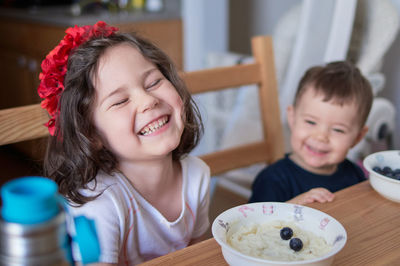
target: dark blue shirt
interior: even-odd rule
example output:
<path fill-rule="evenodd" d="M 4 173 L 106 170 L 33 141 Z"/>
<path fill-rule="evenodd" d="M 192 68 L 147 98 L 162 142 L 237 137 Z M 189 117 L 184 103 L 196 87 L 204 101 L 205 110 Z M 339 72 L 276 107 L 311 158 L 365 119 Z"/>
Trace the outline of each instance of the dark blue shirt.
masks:
<path fill-rule="evenodd" d="M 362 169 L 347 159 L 338 165 L 336 172 L 331 175 L 321 175 L 312 173 L 302 168 L 290 160 L 287 153 L 284 158 L 265 168 L 258 174 L 252 186 L 252 193 L 249 202 L 260 202 L 271 201 L 284 202 L 289 200 L 300 194 L 308 191 L 313 188 L 322 187 L 334 192 L 366 180 L 365 176 Z"/>

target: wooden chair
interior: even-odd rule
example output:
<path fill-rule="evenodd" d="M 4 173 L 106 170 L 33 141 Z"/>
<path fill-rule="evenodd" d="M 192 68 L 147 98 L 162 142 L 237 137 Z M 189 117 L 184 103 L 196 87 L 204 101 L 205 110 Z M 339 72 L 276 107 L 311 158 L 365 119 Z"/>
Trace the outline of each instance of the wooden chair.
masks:
<path fill-rule="evenodd" d="M 280 116 L 278 96 L 273 56 L 272 38 L 267 36 L 252 37 L 252 47 L 255 63 L 183 73 L 182 76 L 193 94 L 214 91 L 251 84 L 257 84 L 259 89 L 259 96 L 263 129 L 263 137 L 261 141 L 219 151 L 201 156 L 204 161 L 209 165 L 213 176 L 232 170 L 263 162 L 269 164 L 282 157 L 284 153 L 284 140 Z M 13 143 L 41 138 L 48 135 L 47 128 L 42 125 L 49 119 L 46 113 L 38 104 L 0 110 L 0 146 Z"/>
<path fill-rule="evenodd" d="M 255 63 L 238 65 L 227 67 L 216 68 L 187 73 L 183 76 L 189 88 L 193 94 L 220 90 L 254 84 L 258 84 L 261 120 L 263 131 L 263 139 L 260 141 L 211 153 L 201 156 L 204 161 L 209 165 L 213 176 L 221 174 L 231 170 L 241 168 L 263 162 L 269 164 L 284 156 L 284 138 L 280 115 L 277 85 L 275 74 L 274 57 L 271 37 L 267 36 L 258 36 L 252 38 L 252 50 Z"/>

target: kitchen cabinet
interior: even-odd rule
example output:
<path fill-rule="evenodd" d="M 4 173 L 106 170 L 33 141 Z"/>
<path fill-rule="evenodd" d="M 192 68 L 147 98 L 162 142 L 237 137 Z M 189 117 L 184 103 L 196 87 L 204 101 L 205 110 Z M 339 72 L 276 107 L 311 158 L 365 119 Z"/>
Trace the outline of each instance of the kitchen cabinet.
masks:
<path fill-rule="evenodd" d="M 2 37 L 0 44 L 0 78 L 3 82 L 0 83 L 0 108 L 7 108 L 22 105 L 36 103 L 40 101 L 36 91 L 39 82 L 38 77 L 40 70 L 40 63 L 50 49 L 55 46 L 63 35 L 63 29 L 44 25 L 15 21 L 8 19 L 0 19 L 0 34 Z"/>

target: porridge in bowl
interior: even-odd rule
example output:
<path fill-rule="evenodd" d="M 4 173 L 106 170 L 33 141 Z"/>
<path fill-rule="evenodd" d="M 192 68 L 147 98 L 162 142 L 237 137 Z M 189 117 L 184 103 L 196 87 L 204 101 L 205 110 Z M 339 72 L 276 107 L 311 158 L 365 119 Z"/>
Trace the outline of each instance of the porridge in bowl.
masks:
<path fill-rule="evenodd" d="M 230 246 L 244 254 L 260 258 L 278 261 L 292 261 L 312 259 L 320 257 L 327 253 L 331 250 L 331 247 L 322 236 L 317 236 L 310 231 L 301 229 L 292 222 L 281 221 L 277 220 L 261 224 L 251 224 L 247 226 L 242 226 L 235 232 L 228 237 L 227 241 Z"/>
<path fill-rule="evenodd" d="M 331 265 L 335 256 L 345 245 L 347 238 L 346 230 L 335 218 L 321 211 L 305 206 L 287 203 L 273 202 L 259 202 L 246 204 L 234 207 L 225 211 L 216 217 L 212 225 L 212 235 L 221 247 L 223 257 L 230 266 L 278 266 L 285 265 L 298 266 L 302 265 L 323 266 Z"/>

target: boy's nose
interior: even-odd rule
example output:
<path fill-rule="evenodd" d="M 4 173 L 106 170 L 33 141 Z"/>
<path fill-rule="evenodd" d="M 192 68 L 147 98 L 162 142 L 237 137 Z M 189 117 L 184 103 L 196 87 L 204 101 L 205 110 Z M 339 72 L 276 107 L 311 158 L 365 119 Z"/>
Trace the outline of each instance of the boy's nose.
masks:
<path fill-rule="evenodd" d="M 328 142 L 329 140 L 329 131 L 327 129 L 323 128 L 320 128 L 316 130 L 314 134 L 314 138 L 321 142 Z"/>

